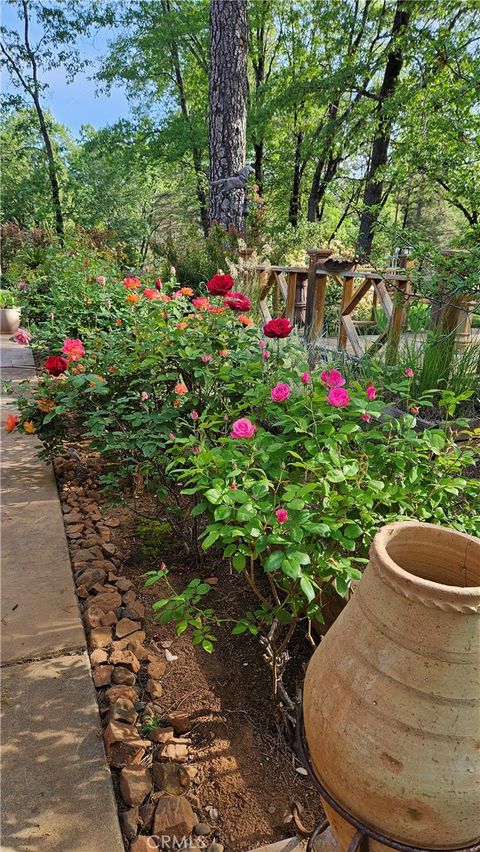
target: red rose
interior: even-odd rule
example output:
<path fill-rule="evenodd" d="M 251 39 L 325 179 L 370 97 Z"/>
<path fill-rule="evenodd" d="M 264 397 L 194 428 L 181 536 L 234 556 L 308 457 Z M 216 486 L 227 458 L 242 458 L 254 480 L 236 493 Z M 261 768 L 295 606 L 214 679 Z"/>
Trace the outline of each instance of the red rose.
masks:
<path fill-rule="evenodd" d="M 47 358 L 45 362 L 45 369 L 53 376 L 57 377 L 67 371 L 68 361 L 61 356 L 53 355 Z"/>
<path fill-rule="evenodd" d="M 232 310 L 241 312 L 250 310 L 251 305 L 250 301 L 247 297 L 240 293 L 231 293 L 226 299 L 225 297 L 223 304 L 228 307 Z"/>
<path fill-rule="evenodd" d="M 292 322 L 286 318 L 275 318 L 266 323 L 264 327 L 264 334 L 270 338 L 284 338 L 289 336 L 293 328 Z"/>
<path fill-rule="evenodd" d="M 212 295 L 220 295 L 225 296 L 232 288 L 234 284 L 233 278 L 230 275 L 216 274 L 207 282 L 207 288 Z"/>

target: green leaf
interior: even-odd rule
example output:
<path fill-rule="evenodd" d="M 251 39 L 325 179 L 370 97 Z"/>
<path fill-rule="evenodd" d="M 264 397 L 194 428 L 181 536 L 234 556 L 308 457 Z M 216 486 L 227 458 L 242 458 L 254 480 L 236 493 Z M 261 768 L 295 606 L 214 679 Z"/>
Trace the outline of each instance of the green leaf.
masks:
<path fill-rule="evenodd" d="M 278 569 L 281 565 L 285 557 L 284 552 L 278 550 L 270 554 L 267 558 L 263 564 L 264 570 L 268 572 L 272 572 Z"/>
<path fill-rule="evenodd" d="M 309 578 L 305 576 L 303 576 L 300 581 L 300 586 L 307 599 L 309 603 L 314 600 L 315 596 L 315 590 Z"/>
<path fill-rule="evenodd" d="M 344 529 L 344 533 L 347 538 L 351 539 L 355 539 L 361 536 L 363 532 L 362 528 L 358 524 L 354 523 L 347 525 Z"/>
<path fill-rule="evenodd" d="M 232 563 L 235 570 L 240 572 L 244 570 L 246 566 L 246 557 L 242 554 L 237 554 L 232 558 Z"/>
<path fill-rule="evenodd" d="M 222 493 L 217 489 L 213 488 L 205 491 L 205 496 L 209 502 L 215 504 L 219 503 L 222 499 Z"/>
<path fill-rule="evenodd" d="M 215 542 L 219 538 L 219 534 L 220 534 L 218 530 L 211 530 L 206 537 L 202 542 L 202 548 L 205 550 L 209 549 Z"/>

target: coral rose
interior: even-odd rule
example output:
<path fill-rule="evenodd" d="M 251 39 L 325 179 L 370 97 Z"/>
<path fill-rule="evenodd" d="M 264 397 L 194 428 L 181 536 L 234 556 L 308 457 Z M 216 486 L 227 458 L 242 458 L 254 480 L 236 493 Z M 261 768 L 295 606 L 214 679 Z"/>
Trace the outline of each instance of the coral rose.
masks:
<path fill-rule="evenodd" d="M 139 279 L 135 277 L 128 277 L 123 280 L 123 284 L 126 289 L 134 289 L 141 285 L 141 283 Z"/>
<path fill-rule="evenodd" d="M 152 300 L 159 299 L 160 295 L 156 289 L 152 288 L 148 288 L 144 289 L 142 294 L 146 300 Z"/>
<path fill-rule="evenodd" d="M 130 303 L 135 303 L 139 301 L 140 300 L 140 296 L 136 293 L 131 292 L 126 298 L 126 301 Z"/>
<path fill-rule="evenodd" d="M 265 335 L 270 338 L 287 338 L 293 329 L 292 323 L 286 318 L 275 318 L 266 323 L 263 330 Z"/>
<path fill-rule="evenodd" d="M 64 373 L 68 367 L 68 361 L 61 356 L 53 355 L 46 359 L 45 364 L 45 368 L 50 375 L 57 377 Z"/>
<path fill-rule="evenodd" d="M 216 274 L 208 281 L 207 286 L 208 291 L 213 295 L 218 295 L 225 296 L 231 290 L 234 285 L 233 278 L 227 274 Z"/>
<path fill-rule="evenodd" d="M 290 396 L 291 391 L 289 385 L 285 383 L 280 383 L 271 389 L 271 399 L 277 402 L 281 402 L 285 400 Z"/>
<path fill-rule="evenodd" d="M 348 393 L 344 388 L 338 387 L 332 387 L 329 391 L 327 398 L 327 402 L 332 406 L 338 408 L 342 408 L 348 405 L 350 401 L 350 397 Z"/>
<path fill-rule="evenodd" d="M 253 320 L 249 317 L 245 315 L 239 315 L 238 318 L 241 324 L 247 327 L 253 326 Z"/>
<path fill-rule="evenodd" d="M 204 310 L 208 310 L 210 306 L 210 303 L 207 297 L 198 296 L 192 299 L 192 304 L 196 309 L 201 311 Z"/>
<path fill-rule="evenodd" d="M 188 393 L 188 387 L 183 383 L 178 383 L 175 387 L 174 389 L 176 394 L 179 395 L 183 395 L 187 393 Z"/>
<path fill-rule="evenodd" d="M 81 340 L 79 339 L 74 339 L 66 338 L 63 343 L 62 351 L 67 357 L 69 361 L 74 361 L 78 360 L 85 355 L 85 349 Z"/>
<path fill-rule="evenodd" d="M 36 403 L 39 410 L 44 413 L 48 413 L 54 409 L 56 405 L 55 401 L 44 398 L 38 398 Z"/>
<path fill-rule="evenodd" d="M 251 438 L 254 434 L 256 429 L 255 425 L 247 418 L 241 418 L 233 423 L 231 433 L 231 437 L 237 439 Z"/>
<path fill-rule="evenodd" d="M 105 276 L 101 275 L 96 277 L 98 278 L 96 279 L 97 283 L 103 286 L 106 282 L 106 280 Z"/>
<path fill-rule="evenodd" d="M 345 385 L 346 381 L 340 372 L 334 369 L 328 370 L 322 372 L 320 377 L 322 382 L 329 388 L 336 388 Z"/>
<path fill-rule="evenodd" d="M 192 288 L 188 287 L 182 287 L 179 292 L 184 295 L 187 296 L 192 296 L 194 295 L 194 291 Z"/>
<path fill-rule="evenodd" d="M 5 423 L 5 430 L 8 432 L 13 432 L 18 424 L 20 419 L 18 415 L 12 415 L 7 416 Z"/>
<path fill-rule="evenodd" d="M 251 304 L 250 300 L 247 297 L 240 293 L 230 293 L 228 297 L 224 299 L 223 304 L 228 307 L 232 310 L 237 311 L 246 311 L 250 310 Z"/>

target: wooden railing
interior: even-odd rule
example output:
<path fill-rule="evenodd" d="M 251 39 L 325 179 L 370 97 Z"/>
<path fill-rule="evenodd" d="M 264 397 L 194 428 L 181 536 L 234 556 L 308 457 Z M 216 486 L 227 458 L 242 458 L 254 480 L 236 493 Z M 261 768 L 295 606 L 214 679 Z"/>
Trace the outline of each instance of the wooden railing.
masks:
<path fill-rule="evenodd" d="M 260 295 L 259 304 L 263 320 L 268 321 L 271 317 L 283 315 L 290 319 L 304 337 L 305 343 L 311 347 L 319 344 L 324 333 L 325 306 L 326 294 L 329 280 L 334 281 L 341 286 L 342 292 L 339 310 L 338 349 L 345 350 L 348 342 L 356 356 L 360 357 L 367 352 L 378 351 L 386 342 L 388 360 L 395 360 L 405 315 L 409 291 L 408 270 L 401 269 L 380 273 L 366 269 L 348 269 L 336 272 L 323 266 L 327 252 L 323 250 L 309 250 L 309 266 L 278 266 L 258 265 L 256 271 L 259 279 Z M 383 309 L 387 320 L 386 327 L 366 349 L 362 346 L 358 328 L 367 325 L 376 326 L 375 314 L 377 305 Z M 359 323 L 353 319 L 352 314 L 362 300 L 373 289 L 370 320 Z"/>

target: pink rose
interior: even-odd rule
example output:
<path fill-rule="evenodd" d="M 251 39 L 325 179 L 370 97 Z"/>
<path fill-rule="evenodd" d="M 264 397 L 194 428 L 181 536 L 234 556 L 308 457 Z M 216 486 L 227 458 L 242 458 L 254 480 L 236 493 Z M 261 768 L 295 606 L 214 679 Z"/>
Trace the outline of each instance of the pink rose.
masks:
<path fill-rule="evenodd" d="M 321 380 L 327 387 L 332 388 L 337 388 L 345 385 L 346 381 L 340 372 L 334 369 L 330 370 L 324 371 L 321 374 Z"/>
<path fill-rule="evenodd" d="M 365 412 L 364 411 L 361 416 L 362 421 L 364 421 L 368 423 L 371 419 L 371 415 L 369 413 Z"/>
<path fill-rule="evenodd" d="M 97 277 L 97 283 L 103 286 L 106 282 L 106 280 L 105 276 L 101 275 Z"/>
<path fill-rule="evenodd" d="M 262 356 L 263 360 L 267 361 L 270 357 L 270 352 L 266 349 L 262 351 Z"/>
<path fill-rule="evenodd" d="M 342 408 L 348 405 L 350 401 L 350 397 L 348 393 L 344 388 L 338 387 L 332 387 L 329 391 L 327 398 L 327 402 L 334 407 L 338 408 Z"/>
<path fill-rule="evenodd" d="M 196 421 L 197 419 L 198 421 L 199 415 L 198 413 L 195 409 L 191 414 L 192 420 Z"/>
<path fill-rule="evenodd" d="M 302 384 L 306 385 L 311 379 L 311 374 L 308 372 L 304 372 L 301 377 L 301 380 Z"/>
<path fill-rule="evenodd" d="M 278 383 L 271 391 L 271 398 L 276 402 L 281 402 L 286 400 L 290 395 L 291 391 L 289 385 L 284 383 Z"/>
<path fill-rule="evenodd" d="M 367 385 L 366 394 L 368 400 L 374 400 L 376 396 L 376 388 L 371 384 Z"/>
<path fill-rule="evenodd" d="M 80 359 L 85 353 L 85 349 L 81 340 L 79 339 L 70 339 L 68 338 L 64 340 L 62 348 L 62 352 L 67 356 L 68 360 L 74 361 Z"/>
<path fill-rule="evenodd" d="M 142 391 L 141 394 L 141 400 L 144 401 L 148 400 L 149 399 L 149 395 L 146 391 Z"/>
<path fill-rule="evenodd" d="M 229 488 L 232 490 L 237 490 L 238 487 L 236 482 L 234 482 L 230 484 Z"/>
<path fill-rule="evenodd" d="M 285 523 L 288 519 L 288 511 L 284 509 L 280 508 L 276 510 L 275 514 L 279 523 L 281 524 Z"/>
<path fill-rule="evenodd" d="M 202 354 L 202 361 L 205 365 L 213 360 L 213 356 L 204 354 L 203 356 Z"/>
<path fill-rule="evenodd" d="M 169 435 L 169 439 L 173 441 L 174 441 L 176 437 L 174 433 L 172 432 L 170 432 Z"/>
<path fill-rule="evenodd" d="M 261 349 L 265 349 L 266 345 L 266 341 L 265 341 L 262 339 L 261 338 L 258 342 L 258 344 Z"/>
<path fill-rule="evenodd" d="M 413 368 L 409 367 L 405 369 L 405 376 L 409 378 L 413 378 L 414 374 Z"/>
<path fill-rule="evenodd" d="M 28 345 L 32 337 L 30 333 L 23 329 L 19 328 L 13 336 L 13 340 L 17 343 L 23 345 Z"/>
<path fill-rule="evenodd" d="M 256 428 L 254 424 L 247 418 L 241 418 L 234 422 L 232 426 L 231 437 L 237 439 L 252 438 L 255 432 Z"/>
<path fill-rule="evenodd" d="M 410 409 L 410 412 L 413 414 L 411 415 L 417 416 L 419 413 L 419 407 L 416 405 L 412 405 Z"/>
<path fill-rule="evenodd" d="M 157 290 L 153 288 L 147 288 L 143 290 L 143 295 L 145 299 L 150 300 L 154 300 L 159 298 L 159 294 Z"/>
<path fill-rule="evenodd" d="M 155 288 L 159 291 L 162 289 L 163 285 L 161 280 L 159 279 L 158 278 L 155 282 Z"/>

